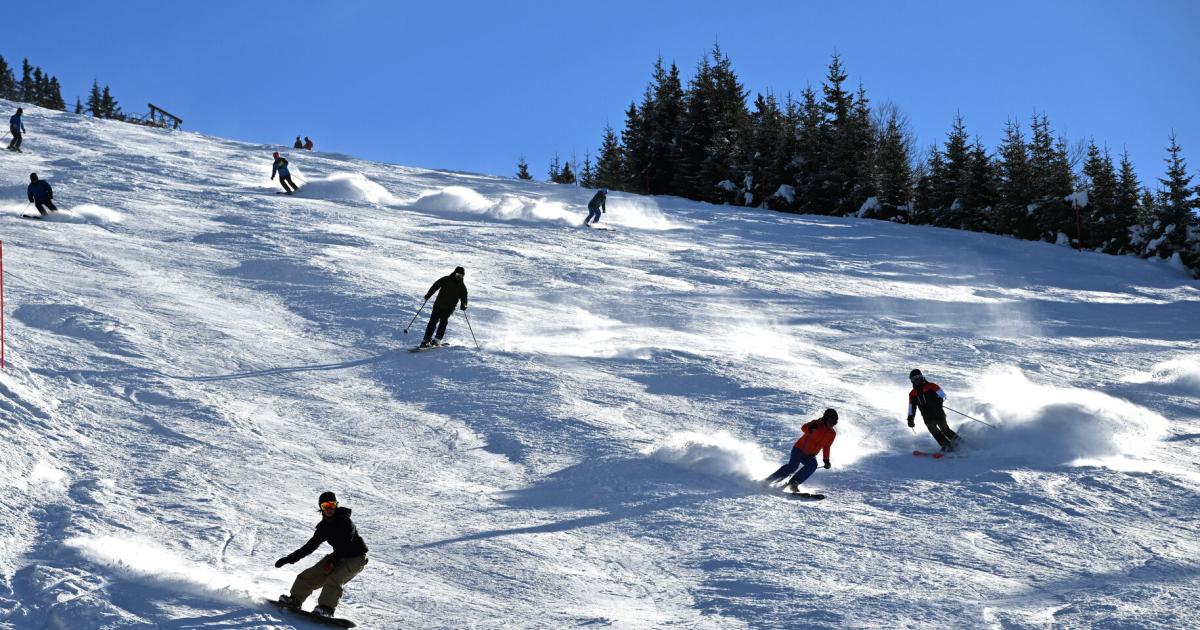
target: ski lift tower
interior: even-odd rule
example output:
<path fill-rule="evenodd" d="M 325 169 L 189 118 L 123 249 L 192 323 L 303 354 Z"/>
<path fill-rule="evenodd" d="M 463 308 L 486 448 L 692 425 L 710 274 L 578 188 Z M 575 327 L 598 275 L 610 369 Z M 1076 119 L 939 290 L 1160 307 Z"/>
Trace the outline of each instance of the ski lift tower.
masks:
<path fill-rule="evenodd" d="M 148 122 L 154 125 L 166 128 L 179 129 L 183 123 L 182 119 L 158 107 L 151 103 L 148 103 L 149 111 L 147 118 Z"/>

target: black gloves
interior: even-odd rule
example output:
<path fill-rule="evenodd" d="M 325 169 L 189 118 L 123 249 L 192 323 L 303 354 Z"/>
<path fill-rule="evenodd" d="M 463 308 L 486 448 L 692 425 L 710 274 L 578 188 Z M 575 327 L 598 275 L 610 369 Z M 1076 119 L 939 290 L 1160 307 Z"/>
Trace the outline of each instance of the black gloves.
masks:
<path fill-rule="evenodd" d="M 467 305 L 463 304 L 461 307 L 462 312 L 463 311 L 467 310 Z"/>
<path fill-rule="evenodd" d="M 291 563 L 290 557 L 284 557 L 277 560 L 274 565 L 276 568 L 280 568 L 285 565 Z"/>
<path fill-rule="evenodd" d="M 907 418 L 907 424 L 909 428 L 915 427 L 914 419 L 914 415 L 909 415 Z"/>
<path fill-rule="evenodd" d="M 826 469 L 830 469 L 831 468 L 831 464 L 830 460 L 826 459 L 823 463 L 823 467 Z"/>

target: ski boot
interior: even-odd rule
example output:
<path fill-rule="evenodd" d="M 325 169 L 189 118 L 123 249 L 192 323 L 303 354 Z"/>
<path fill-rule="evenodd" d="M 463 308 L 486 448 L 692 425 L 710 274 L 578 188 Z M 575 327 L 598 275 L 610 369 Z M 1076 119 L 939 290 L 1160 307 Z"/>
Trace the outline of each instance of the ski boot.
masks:
<path fill-rule="evenodd" d="M 282 604 L 290 608 L 299 608 L 300 602 L 298 602 L 292 597 L 288 594 L 283 594 L 279 596 L 277 601 Z"/>
<path fill-rule="evenodd" d="M 797 482 L 789 482 L 784 488 L 785 492 L 796 493 L 800 493 L 799 488 Z"/>
<path fill-rule="evenodd" d="M 312 614 L 318 616 L 330 618 L 333 617 L 334 609 L 324 605 L 318 605 L 313 609 Z"/>

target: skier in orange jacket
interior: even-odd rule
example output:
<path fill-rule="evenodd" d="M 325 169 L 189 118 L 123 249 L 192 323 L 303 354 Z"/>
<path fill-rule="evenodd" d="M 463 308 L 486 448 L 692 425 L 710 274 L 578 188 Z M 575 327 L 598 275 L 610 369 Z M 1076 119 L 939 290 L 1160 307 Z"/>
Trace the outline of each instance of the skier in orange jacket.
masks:
<path fill-rule="evenodd" d="M 817 469 L 816 454 L 823 452 L 823 464 L 825 469 L 831 468 L 830 453 L 831 446 L 836 437 L 836 431 L 832 428 L 838 423 L 838 415 L 835 409 L 826 409 L 821 418 L 810 421 L 802 426 L 803 435 L 794 443 L 789 461 L 761 482 L 769 487 L 792 474 L 792 476 L 784 488 L 790 492 L 798 492 L 798 485 L 804 482 Z"/>

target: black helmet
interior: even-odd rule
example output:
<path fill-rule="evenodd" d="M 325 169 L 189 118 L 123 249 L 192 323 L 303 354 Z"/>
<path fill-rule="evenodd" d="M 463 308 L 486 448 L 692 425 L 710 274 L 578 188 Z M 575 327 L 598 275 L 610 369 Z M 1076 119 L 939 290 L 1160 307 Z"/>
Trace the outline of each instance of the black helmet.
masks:
<path fill-rule="evenodd" d="M 836 425 L 838 421 L 838 414 L 836 410 L 831 408 L 829 408 L 824 411 L 822 418 L 826 423 L 827 425 L 832 426 Z"/>
<path fill-rule="evenodd" d="M 318 499 L 318 505 L 328 502 L 332 502 L 336 503 L 337 501 L 336 495 L 331 491 L 326 491 L 321 493 Z"/>
<path fill-rule="evenodd" d="M 909 378 L 913 381 L 922 380 L 926 380 L 925 379 L 920 369 L 913 369 L 910 373 Z"/>

